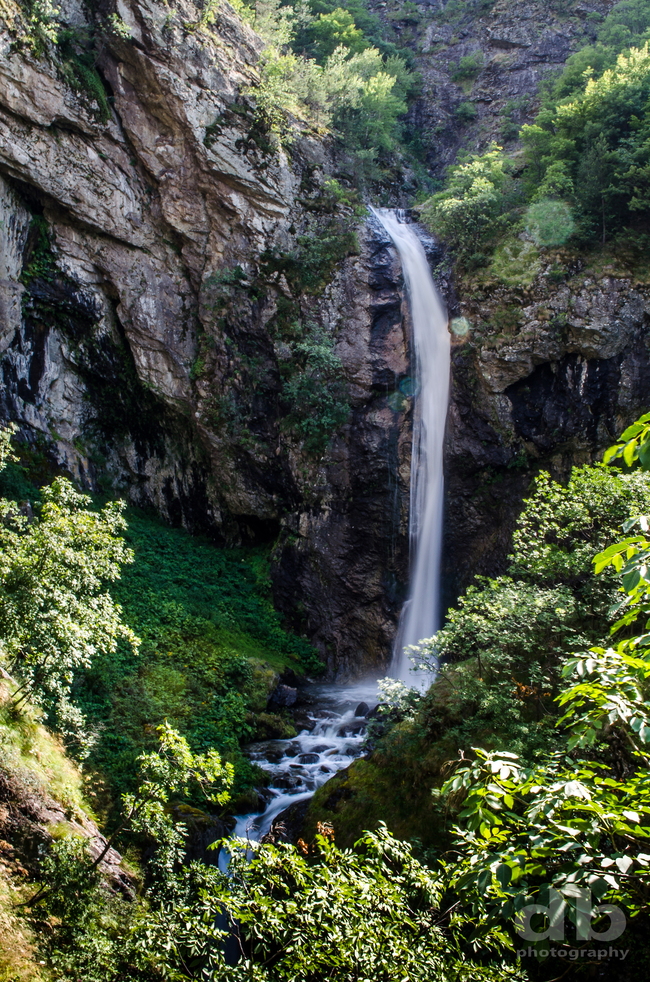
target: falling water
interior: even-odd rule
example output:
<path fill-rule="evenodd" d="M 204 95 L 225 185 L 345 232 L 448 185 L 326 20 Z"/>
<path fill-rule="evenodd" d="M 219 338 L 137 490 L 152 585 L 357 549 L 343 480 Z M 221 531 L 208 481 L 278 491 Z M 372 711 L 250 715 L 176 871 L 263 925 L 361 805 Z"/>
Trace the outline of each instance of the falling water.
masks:
<path fill-rule="evenodd" d="M 399 254 L 410 305 L 413 334 L 415 373 L 413 432 L 410 495 L 409 539 L 411 573 L 409 599 L 402 609 L 391 670 L 393 676 L 412 684 L 419 684 L 404 648 L 430 636 L 439 628 L 440 571 L 443 513 L 443 444 L 449 392 L 450 346 L 447 316 L 444 305 L 436 289 L 423 247 L 413 227 L 403 221 L 403 213 L 373 209 L 374 213 L 390 236 Z"/>

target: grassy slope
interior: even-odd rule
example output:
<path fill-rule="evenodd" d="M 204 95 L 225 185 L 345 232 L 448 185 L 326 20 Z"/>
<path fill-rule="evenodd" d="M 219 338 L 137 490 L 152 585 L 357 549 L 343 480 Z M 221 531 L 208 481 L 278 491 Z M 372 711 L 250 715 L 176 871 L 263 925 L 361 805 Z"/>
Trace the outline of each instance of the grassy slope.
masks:
<path fill-rule="evenodd" d="M 129 509 L 125 537 L 136 558 L 110 590 L 123 609 L 124 619 L 142 641 L 138 654 L 124 644 L 111 656 L 99 656 L 90 671 L 77 681 L 73 695 L 86 714 L 96 735 L 89 757 L 97 809 L 105 815 L 132 786 L 136 757 L 156 743 L 156 727 L 166 718 L 186 736 L 195 751 L 215 747 L 236 765 L 235 810 L 250 802 L 252 785 L 263 782 L 263 775 L 240 753 L 240 745 L 259 735 L 292 736 L 295 732 L 289 719 L 265 712 L 267 698 L 277 674 L 288 668 L 298 673 L 318 671 L 316 652 L 306 640 L 285 631 L 272 602 L 269 571 L 270 549 L 220 549 L 207 540 L 167 526 L 154 516 Z M 0 495 L 18 500 L 37 498 L 39 485 L 49 480 L 46 457 L 31 449 L 20 465 L 11 465 L 0 477 Z"/>
<path fill-rule="evenodd" d="M 61 804 L 68 813 L 74 814 L 81 810 L 89 814 L 90 810 L 83 793 L 83 777 L 78 767 L 67 757 L 61 744 L 39 721 L 39 714 L 27 706 L 18 713 L 12 711 L 6 683 L 0 683 L 0 771 L 6 771 L 26 788 L 27 797 L 33 793 L 45 792 Z M 17 839 L 17 847 L 0 838 L 0 982 L 35 982 L 43 977 L 31 927 L 16 905 L 28 898 L 34 890 L 28 881 Z M 0 805 L 0 822 L 11 813 L 15 819 L 15 810 L 20 807 L 20 802 L 11 801 Z"/>

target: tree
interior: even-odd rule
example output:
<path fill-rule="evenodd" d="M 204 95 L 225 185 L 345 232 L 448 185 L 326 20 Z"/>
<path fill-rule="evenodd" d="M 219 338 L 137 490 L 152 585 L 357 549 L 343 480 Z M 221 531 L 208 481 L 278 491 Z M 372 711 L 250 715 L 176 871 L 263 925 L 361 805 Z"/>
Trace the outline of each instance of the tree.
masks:
<path fill-rule="evenodd" d="M 329 13 L 320 13 L 312 24 L 311 31 L 313 38 L 313 51 L 318 61 L 323 63 L 341 45 L 352 54 L 360 52 L 370 47 L 363 34 L 355 25 L 355 20 L 349 12 L 340 7 Z"/>
<path fill-rule="evenodd" d="M 597 576 L 612 567 L 620 577 L 619 617 L 610 632 L 629 634 L 614 647 L 597 646 L 567 659 L 562 672 L 569 685 L 555 699 L 564 714 L 557 720 L 558 748 L 536 767 L 526 768 L 513 752 L 474 750 L 471 762 L 462 761 L 441 791 L 463 822 L 458 831 L 459 862 L 450 867 L 450 885 L 485 926 L 506 925 L 516 946 L 515 930 L 521 930 L 521 910 L 528 905 L 556 903 L 555 920 L 566 913 L 580 936 L 581 908 L 572 901 L 584 890 L 623 909 L 629 917 L 647 913 L 650 859 L 650 781 L 648 777 L 650 732 L 650 636 L 647 632 L 647 618 L 650 611 L 650 524 L 644 515 L 623 522 L 625 533 L 640 528 L 640 532 L 612 544 L 592 559 Z M 627 430 L 606 456 L 610 461 L 622 459 L 629 468 L 637 460 L 645 471 L 650 469 L 647 451 L 650 417 L 646 416 Z M 546 934 L 533 944 L 541 961 L 549 947 Z M 534 930 L 543 933 L 544 923 L 540 908 Z"/>
<path fill-rule="evenodd" d="M 182 823 L 175 823 L 168 807 L 172 796 L 186 797 L 197 793 L 206 800 L 223 806 L 228 800 L 234 769 L 213 750 L 199 756 L 192 753 L 186 740 L 166 722 L 158 727 L 159 745 L 155 752 L 138 757 L 138 787 L 134 794 L 123 796 L 123 818 L 94 860 L 89 857 L 85 843 L 71 836 L 55 843 L 41 863 L 41 888 L 25 905 L 37 920 L 46 911 L 55 920 L 45 939 L 45 952 L 58 973 L 56 978 L 82 978 L 87 982 L 130 979 L 192 979 L 205 977 L 191 974 L 190 964 L 214 949 L 218 961 L 223 962 L 220 945 L 225 934 L 214 923 L 202 924 L 200 916 L 189 919 L 184 904 L 191 895 L 199 906 L 197 893 L 210 877 L 209 869 L 203 877 L 195 864 L 189 869 L 182 867 L 186 830 Z M 125 833 L 138 834 L 155 847 L 148 866 L 147 910 L 136 902 L 124 903 L 101 886 L 101 863 L 111 846 Z M 154 924 L 163 922 L 168 930 L 172 922 L 178 926 L 176 934 L 156 937 Z M 192 925 L 192 942 L 186 949 L 181 944 L 189 921 Z"/>
<path fill-rule="evenodd" d="M 445 240 L 464 261 L 477 252 L 495 235 L 503 221 L 510 181 L 507 162 L 501 148 L 493 145 L 484 155 L 470 155 L 460 163 L 449 168 L 445 182 L 445 188 L 427 200 L 421 208 L 421 216 L 433 233 Z"/>
<path fill-rule="evenodd" d="M 192 941 L 226 912 L 227 922 L 238 941 L 239 961 L 227 966 L 217 945 L 204 945 L 204 958 L 186 978 L 218 977 L 226 982 L 321 982 L 350 982 L 357 979 L 390 982 L 394 979 L 487 982 L 522 977 L 501 959 L 498 938 L 488 936 L 486 946 L 493 960 L 489 966 L 473 963 L 470 955 L 444 927 L 443 884 L 438 874 L 414 859 L 411 846 L 393 838 L 385 828 L 364 835 L 352 850 L 339 850 L 332 840 L 332 829 L 324 826 L 312 847 L 252 843 L 241 839 L 230 842 L 231 859 L 228 878 L 215 873 L 194 871 L 201 883 L 194 901 L 175 919 L 156 918 L 151 926 L 153 946 L 171 936 L 178 961 L 186 961 L 185 952 L 192 952 Z"/>
<path fill-rule="evenodd" d="M 124 529 L 124 502 L 111 502 L 98 511 L 92 510 L 90 497 L 76 492 L 70 481 L 61 477 L 41 490 L 41 501 L 21 508 L 13 501 L 0 500 L 0 632 L 4 661 L 20 682 L 13 696 L 17 705 L 29 698 L 42 702 L 51 711 L 63 733 L 79 735 L 84 719 L 69 697 L 76 671 L 89 667 L 97 652 L 112 653 L 122 638 L 137 649 L 138 640 L 122 620 L 121 609 L 104 589 L 105 584 L 119 578 L 121 564 L 133 562 L 133 556 L 118 533 Z M 3 464 L 7 462 L 7 435 L 3 440 Z"/>

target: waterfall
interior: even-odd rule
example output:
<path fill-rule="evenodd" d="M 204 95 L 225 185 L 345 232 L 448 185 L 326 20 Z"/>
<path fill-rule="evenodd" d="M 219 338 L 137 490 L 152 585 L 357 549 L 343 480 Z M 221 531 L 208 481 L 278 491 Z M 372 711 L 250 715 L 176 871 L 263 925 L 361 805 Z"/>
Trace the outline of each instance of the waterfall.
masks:
<path fill-rule="evenodd" d="M 434 284 L 424 249 L 413 227 L 405 222 L 403 213 L 382 209 L 372 209 L 394 243 L 400 258 L 410 306 L 413 335 L 414 369 L 415 378 L 409 526 L 410 580 L 409 597 L 401 613 L 390 675 L 411 684 L 419 684 L 404 648 L 432 636 L 440 626 L 440 568 L 443 516 L 443 446 L 449 391 L 450 359 L 450 341 L 446 310 Z"/>

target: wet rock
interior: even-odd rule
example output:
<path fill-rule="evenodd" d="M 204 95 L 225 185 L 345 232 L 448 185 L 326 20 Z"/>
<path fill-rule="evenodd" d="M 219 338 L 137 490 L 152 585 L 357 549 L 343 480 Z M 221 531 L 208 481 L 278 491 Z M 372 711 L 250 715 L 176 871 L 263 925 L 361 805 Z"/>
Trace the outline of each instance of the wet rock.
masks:
<path fill-rule="evenodd" d="M 312 764 L 317 763 L 319 759 L 319 755 L 316 753 L 304 753 L 299 756 L 299 760 L 301 764 Z"/>
<path fill-rule="evenodd" d="M 300 778 L 292 774 L 286 773 L 274 777 L 273 782 L 276 787 L 281 789 L 290 791 L 300 786 L 301 782 Z"/>
<path fill-rule="evenodd" d="M 305 685 L 305 677 L 297 674 L 297 673 L 290 669 L 285 669 L 280 676 L 280 682 L 284 685 L 298 689 Z"/>
<path fill-rule="evenodd" d="M 292 716 L 296 730 L 299 732 L 306 730 L 310 732 L 315 728 L 317 721 L 312 714 L 305 710 L 294 709 L 292 711 Z"/>
<path fill-rule="evenodd" d="M 302 835 L 304 825 L 310 802 L 310 798 L 291 805 L 277 816 L 272 826 L 272 829 L 277 826 L 282 826 L 282 841 L 290 842 L 295 844 Z"/>
<path fill-rule="evenodd" d="M 269 699 L 268 707 L 284 707 L 288 708 L 294 705 L 297 700 L 297 689 L 280 683 L 276 688 Z"/>
<path fill-rule="evenodd" d="M 293 741 L 289 744 L 288 744 L 284 751 L 284 756 L 290 758 L 295 757 L 302 752 L 302 748 L 301 744 L 297 741 Z"/>
<path fill-rule="evenodd" d="M 361 702 L 357 707 L 355 711 L 355 717 L 368 717 L 369 708 L 368 704 L 365 702 Z"/>
<path fill-rule="evenodd" d="M 362 721 L 348 723 L 339 728 L 337 735 L 343 737 L 355 735 L 361 732 L 365 728 L 366 724 L 365 720 L 360 720 Z"/>
<path fill-rule="evenodd" d="M 330 751 L 337 748 L 332 748 L 331 745 L 325 744 L 320 744 L 312 748 L 311 752 L 315 754 L 319 754 Z"/>
<path fill-rule="evenodd" d="M 261 764 L 265 761 L 268 763 L 279 763 L 283 759 L 284 755 L 283 750 L 270 750 L 265 753 L 261 754 L 256 757 L 256 761 Z"/>

